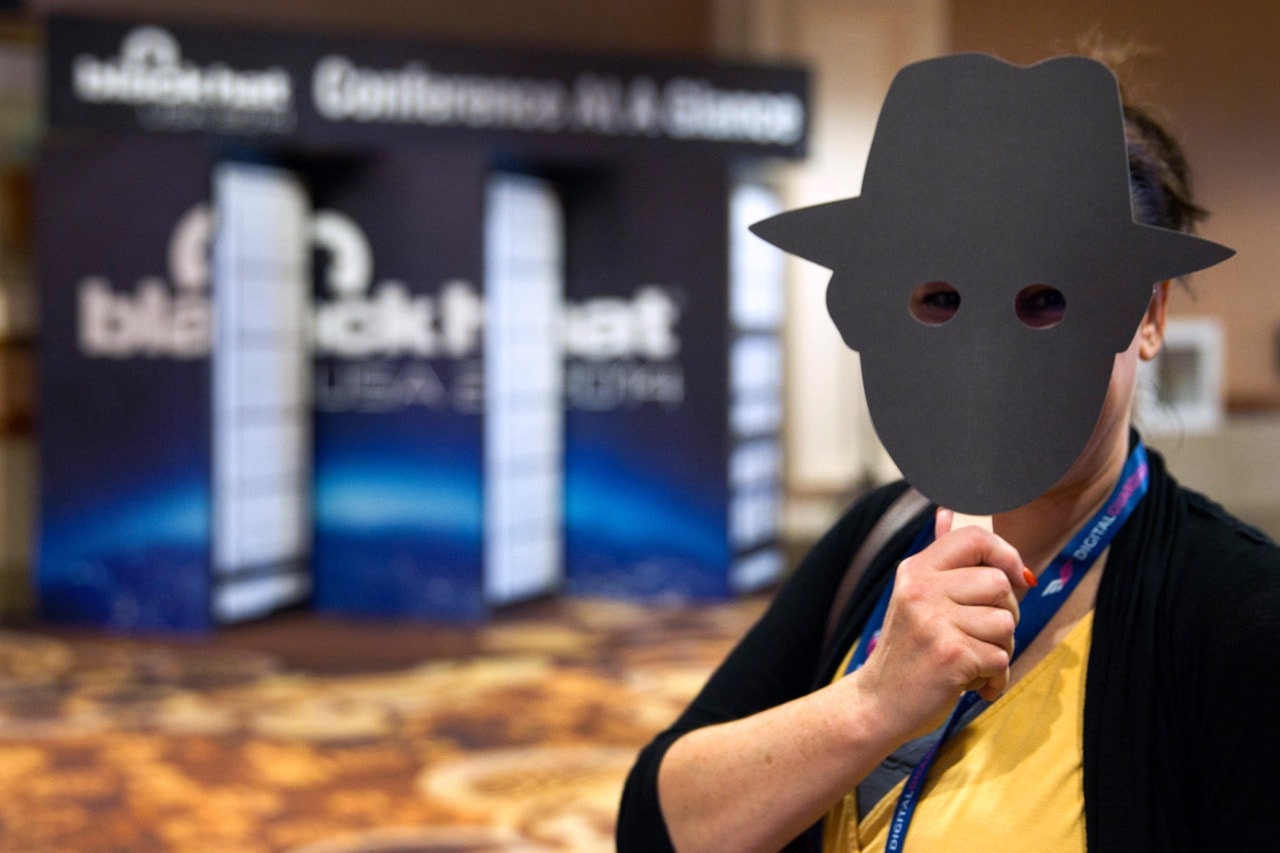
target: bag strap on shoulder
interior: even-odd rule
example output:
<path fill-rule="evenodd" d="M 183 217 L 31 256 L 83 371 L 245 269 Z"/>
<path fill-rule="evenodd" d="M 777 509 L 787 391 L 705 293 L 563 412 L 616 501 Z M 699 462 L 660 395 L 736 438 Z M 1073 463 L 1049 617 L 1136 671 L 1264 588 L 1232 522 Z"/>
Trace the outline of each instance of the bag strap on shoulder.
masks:
<path fill-rule="evenodd" d="M 836 629 L 857 585 L 870 563 L 896 534 L 930 503 L 928 499 L 913 487 L 909 486 L 887 508 L 863 540 L 854 554 L 834 596 L 825 626 L 822 647 L 824 651 L 828 649 L 834 637 Z"/>

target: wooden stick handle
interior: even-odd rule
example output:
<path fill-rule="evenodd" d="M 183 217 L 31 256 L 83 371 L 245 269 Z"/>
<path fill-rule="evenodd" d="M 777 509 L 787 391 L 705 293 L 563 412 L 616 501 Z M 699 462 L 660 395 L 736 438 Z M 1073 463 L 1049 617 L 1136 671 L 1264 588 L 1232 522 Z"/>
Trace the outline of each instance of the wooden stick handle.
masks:
<path fill-rule="evenodd" d="M 988 515 L 979 516 L 964 514 L 955 512 L 952 527 L 953 531 L 961 529 L 968 526 L 976 526 L 993 533 L 993 523 L 992 516 Z"/>

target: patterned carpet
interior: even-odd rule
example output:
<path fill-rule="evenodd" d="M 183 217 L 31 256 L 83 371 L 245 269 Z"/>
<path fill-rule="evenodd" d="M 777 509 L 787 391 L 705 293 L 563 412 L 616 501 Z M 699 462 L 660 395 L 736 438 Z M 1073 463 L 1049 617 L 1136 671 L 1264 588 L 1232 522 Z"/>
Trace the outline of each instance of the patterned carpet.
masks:
<path fill-rule="evenodd" d="M 203 640 L 143 640 L 30 630 L 0 632 L 0 851 L 289 851 L 295 853 L 366 851 L 611 851 L 614 814 L 623 778 L 638 747 L 671 720 L 766 603 L 756 598 L 713 608 L 647 608 L 614 602 L 557 600 L 523 605 L 476 629 L 329 620 L 299 612 L 225 630 Z"/>

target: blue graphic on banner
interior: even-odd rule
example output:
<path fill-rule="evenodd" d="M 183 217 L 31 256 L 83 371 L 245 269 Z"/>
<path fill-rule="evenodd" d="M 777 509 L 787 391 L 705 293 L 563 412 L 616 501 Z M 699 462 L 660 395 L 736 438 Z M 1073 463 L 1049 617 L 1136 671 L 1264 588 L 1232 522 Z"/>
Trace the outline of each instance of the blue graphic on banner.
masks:
<path fill-rule="evenodd" d="M 314 441 L 315 546 L 312 560 L 315 607 L 350 614 L 457 620 L 477 620 L 488 613 L 483 594 L 484 565 L 482 304 L 480 291 L 482 246 L 481 192 L 487 164 L 479 152 L 383 150 L 345 171 L 336 169 L 312 176 L 312 194 L 323 239 L 315 270 L 317 329 Z"/>
<path fill-rule="evenodd" d="M 572 447 L 566 457 L 566 539 L 570 556 L 566 569 L 569 591 L 581 594 L 644 598 L 723 598 L 731 593 L 728 585 L 729 547 L 725 536 L 726 512 L 724 501 L 706 493 L 706 485 L 723 491 L 722 478 L 713 478 L 700 489 L 697 483 L 680 484 L 611 459 L 597 456 Z"/>
<path fill-rule="evenodd" d="M 733 554 L 728 529 L 729 486 L 728 369 L 726 168 L 720 163 L 694 158 L 670 158 L 657 170 L 642 161 L 624 162 L 607 177 L 565 182 L 567 236 L 566 299 L 570 303 L 565 391 L 566 580 L 570 592 L 631 598 L 712 599 L 730 597 Z"/>
<path fill-rule="evenodd" d="M 100 502 L 89 509 L 46 518 L 41 547 L 43 613 L 51 619 L 100 625 L 123 630 L 157 631 L 200 630 L 210 627 L 210 582 L 208 540 L 210 533 L 210 502 L 207 482 L 194 482 L 144 494 L 122 495 L 108 505 Z"/>
<path fill-rule="evenodd" d="M 320 608 L 360 614 L 478 620 L 486 614 L 481 585 L 483 505 L 480 467 L 390 448 L 377 457 L 318 451 L 316 497 L 315 604 Z"/>

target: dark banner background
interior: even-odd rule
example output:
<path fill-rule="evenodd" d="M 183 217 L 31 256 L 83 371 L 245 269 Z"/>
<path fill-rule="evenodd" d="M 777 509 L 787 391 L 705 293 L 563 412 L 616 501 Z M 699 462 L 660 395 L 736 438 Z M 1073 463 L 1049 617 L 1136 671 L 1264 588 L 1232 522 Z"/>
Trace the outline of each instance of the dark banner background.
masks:
<path fill-rule="evenodd" d="M 198 140 L 148 137 L 97 137 L 89 144 L 45 148 L 37 176 L 37 245 L 40 288 L 40 366 L 41 526 L 39 532 L 38 585 L 45 617 L 134 629 L 199 629 L 209 625 L 211 480 L 209 359 L 137 354 L 118 358 L 86 355 L 78 344 L 78 290 L 84 277 L 103 276 L 116 294 L 132 294 L 143 278 L 162 277 L 165 293 L 174 294 L 166 257 L 173 228 L 188 209 L 209 199 L 210 153 Z"/>
<path fill-rule="evenodd" d="M 315 441 L 316 545 L 314 553 L 315 601 L 320 608 L 352 612 L 472 619 L 483 615 L 483 437 L 481 349 L 460 357 L 382 356 L 317 358 Z M 338 210 L 356 221 L 368 237 L 373 256 L 373 289 L 389 279 L 402 283 L 411 295 L 438 297 L 444 281 L 465 280 L 481 295 L 483 254 L 483 190 L 488 161 L 472 148 L 420 146 L 388 149 L 313 171 L 311 183 L 315 210 Z M 441 396 L 419 394 L 426 376 Z M 317 278 L 322 276 L 327 258 L 317 256 Z M 317 299 L 329 298 L 318 282 Z"/>
<path fill-rule="evenodd" d="M 671 360 L 622 359 L 599 361 L 570 358 L 567 363 L 566 472 L 567 575 L 571 591 L 624 596 L 722 596 L 728 594 L 729 547 L 727 537 L 727 334 L 727 170 L 722 160 L 694 157 L 636 158 L 624 159 L 608 172 L 563 178 L 567 232 L 567 300 L 574 302 L 605 296 L 630 299 L 641 286 L 654 285 L 673 294 L 681 310 L 675 329 L 681 348 Z M 659 385 L 674 376 L 681 380 L 680 399 L 653 399 L 654 382 L 643 379 L 656 371 Z M 595 376 L 595 395 L 584 394 L 583 373 Z"/>

